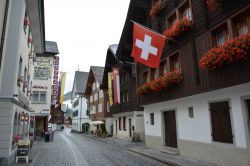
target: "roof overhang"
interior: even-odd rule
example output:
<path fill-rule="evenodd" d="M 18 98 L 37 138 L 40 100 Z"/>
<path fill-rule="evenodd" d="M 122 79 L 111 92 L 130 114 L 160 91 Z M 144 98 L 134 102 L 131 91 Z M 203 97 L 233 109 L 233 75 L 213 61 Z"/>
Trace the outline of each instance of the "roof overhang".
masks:
<path fill-rule="evenodd" d="M 30 25 L 32 32 L 32 36 L 34 45 L 34 49 L 36 53 L 43 53 L 45 50 L 45 30 L 44 11 L 44 0 L 26 0 L 27 8 L 28 16 L 29 14 Z"/>

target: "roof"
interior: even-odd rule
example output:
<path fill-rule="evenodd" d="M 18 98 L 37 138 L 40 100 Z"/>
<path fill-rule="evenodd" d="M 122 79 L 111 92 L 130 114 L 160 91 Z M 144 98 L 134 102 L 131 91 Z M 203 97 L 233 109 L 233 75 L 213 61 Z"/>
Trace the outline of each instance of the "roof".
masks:
<path fill-rule="evenodd" d="M 97 82 L 101 84 L 102 82 L 103 75 L 104 71 L 104 67 L 95 66 L 91 66 L 90 68 L 92 71 L 94 75 Z"/>
<path fill-rule="evenodd" d="M 81 94 L 85 93 L 86 84 L 87 82 L 89 72 L 88 74 L 88 72 L 77 71 L 76 70 L 75 75 L 73 86 L 74 89 L 74 83 L 76 87 L 75 86 L 76 90 L 76 93 Z"/>
<path fill-rule="evenodd" d="M 118 44 L 114 44 L 109 46 L 109 49 L 115 57 L 117 49 L 118 48 Z"/>
<path fill-rule="evenodd" d="M 58 47 L 56 42 L 50 41 L 46 41 L 45 48 L 45 52 L 49 54 L 59 54 L 59 52 Z"/>

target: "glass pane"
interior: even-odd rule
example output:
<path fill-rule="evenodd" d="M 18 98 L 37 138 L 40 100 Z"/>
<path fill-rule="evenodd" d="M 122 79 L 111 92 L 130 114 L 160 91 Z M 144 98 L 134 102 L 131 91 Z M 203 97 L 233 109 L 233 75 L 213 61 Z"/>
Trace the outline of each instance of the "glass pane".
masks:
<path fill-rule="evenodd" d="M 40 102 L 41 102 L 45 103 L 46 101 L 46 92 L 40 92 Z"/>
<path fill-rule="evenodd" d="M 39 92 L 37 91 L 33 91 L 33 93 L 32 98 L 33 102 L 39 102 Z"/>

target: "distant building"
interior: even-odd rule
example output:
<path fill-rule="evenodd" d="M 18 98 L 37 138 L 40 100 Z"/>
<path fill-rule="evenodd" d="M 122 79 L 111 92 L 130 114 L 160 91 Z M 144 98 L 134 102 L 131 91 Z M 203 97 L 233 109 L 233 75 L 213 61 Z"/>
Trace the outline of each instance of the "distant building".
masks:
<path fill-rule="evenodd" d="M 95 66 L 91 66 L 90 68 L 87 85 L 86 88 L 85 95 L 87 99 L 88 107 L 90 114 L 91 121 L 103 121 L 105 124 L 106 130 L 108 134 L 112 134 L 112 125 L 113 121 L 112 116 L 108 107 L 107 102 L 108 98 L 107 94 L 107 90 L 102 90 L 100 87 L 102 82 L 104 69 L 103 67 Z"/>
<path fill-rule="evenodd" d="M 89 117 L 89 113 L 87 109 L 87 102 L 85 96 L 85 90 L 89 73 L 87 72 L 76 71 L 75 74 L 73 85 L 72 93 L 71 97 L 73 114 L 72 112 L 72 127 L 71 131 L 74 132 L 80 133 L 85 132 L 87 132 L 89 128 L 89 124 L 90 120 Z"/>
<path fill-rule="evenodd" d="M 51 101 L 52 85 L 51 87 L 52 82 L 52 78 L 54 70 L 53 67 L 53 62 L 55 58 L 55 55 L 59 53 L 56 42 L 46 41 L 45 53 L 41 54 L 37 54 L 37 55 L 34 59 L 33 66 L 32 64 L 31 71 L 33 71 L 30 76 L 31 76 L 32 80 L 31 85 L 31 95 L 32 93 L 31 107 L 33 108 L 34 112 L 31 113 L 31 123 L 35 123 L 30 128 L 30 133 L 31 138 L 36 139 L 34 140 L 41 138 L 41 134 L 45 131 L 48 131 L 48 124 L 50 113 Z"/>

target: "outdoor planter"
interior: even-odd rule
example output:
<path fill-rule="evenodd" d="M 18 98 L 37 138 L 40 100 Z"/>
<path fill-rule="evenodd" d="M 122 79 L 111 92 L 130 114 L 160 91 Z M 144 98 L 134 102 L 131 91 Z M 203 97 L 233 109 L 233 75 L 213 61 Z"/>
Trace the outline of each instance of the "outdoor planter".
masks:
<path fill-rule="evenodd" d="M 139 96 L 140 95 L 146 94 L 152 92 L 152 93 L 156 93 L 162 90 L 165 90 L 173 86 L 181 84 L 183 80 L 183 75 L 179 72 L 172 71 L 174 72 L 169 72 L 165 74 L 165 75 L 161 77 L 151 81 L 151 82 L 143 84 L 143 85 L 139 87 L 137 92 Z"/>
<path fill-rule="evenodd" d="M 155 0 L 157 1 L 153 1 L 152 4 L 149 15 L 150 15 L 151 18 L 153 18 L 157 16 L 166 6 L 166 4 L 164 0 L 163 2 L 160 0 Z"/>
<path fill-rule="evenodd" d="M 210 11 L 215 12 L 213 11 L 217 10 L 218 7 L 222 4 L 223 0 L 205 0 L 208 8 L 209 8 Z"/>
<path fill-rule="evenodd" d="M 174 39 L 185 32 L 188 31 L 192 28 L 192 20 L 185 18 L 180 19 L 178 22 L 176 22 L 171 28 L 167 28 L 163 33 L 163 34 L 166 38 L 166 42 L 167 42 L 172 39 Z"/>
<path fill-rule="evenodd" d="M 221 67 L 221 66 L 234 63 L 238 61 L 242 61 L 248 59 L 250 48 L 250 33 L 243 35 L 231 40 L 226 42 L 221 46 L 213 48 L 210 50 L 200 59 L 199 64 L 201 68 L 215 69 Z"/>

